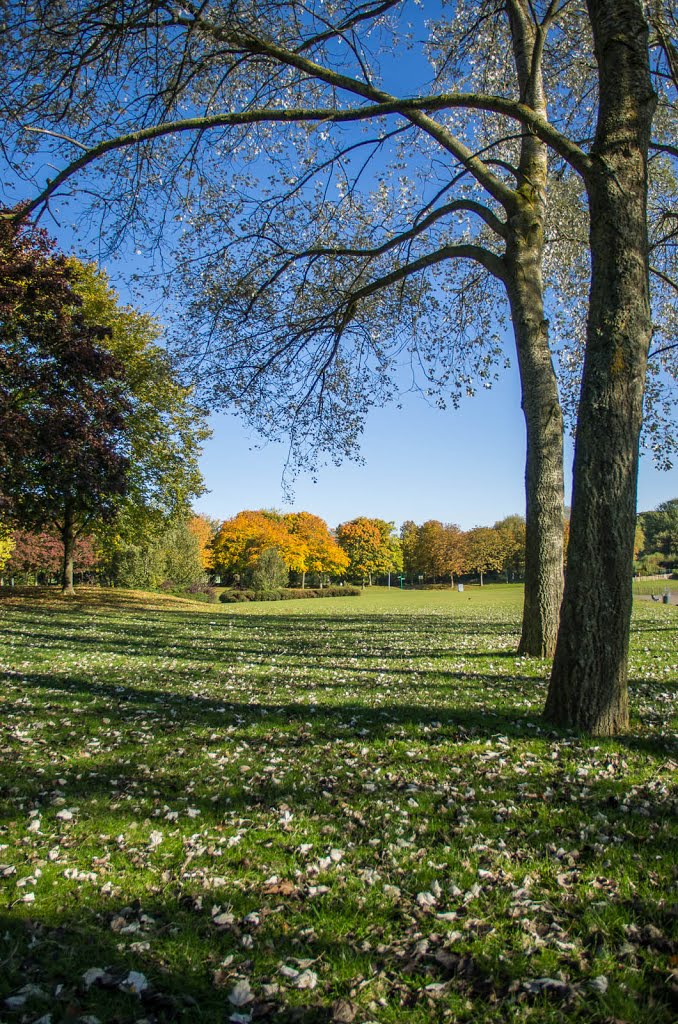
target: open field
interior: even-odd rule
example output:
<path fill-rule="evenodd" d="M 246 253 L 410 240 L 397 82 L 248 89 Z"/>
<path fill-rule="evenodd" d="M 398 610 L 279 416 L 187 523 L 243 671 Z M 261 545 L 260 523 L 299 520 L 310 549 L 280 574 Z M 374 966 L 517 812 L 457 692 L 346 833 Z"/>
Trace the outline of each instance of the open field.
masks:
<path fill-rule="evenodd" d="M 255 1021 L 354 1024 L 439 1021 L 670 1024 L 678 1011 L 676 820 L 678 614 L 676 608 L 639 600 L 635 609 L 631 672 L 633 732 L 612 742 L 555 734 L 540 721 L 548 663 L 516 657 L 521 590 L 507 586 L 454 592 L 369 591 L 360 597 L 261 605 L 213 606 L 130 592 L 86 591 L 66 603 L 55 594 L 3 597 L 0 607 L 0 1022 L 32 1024 Z"/>

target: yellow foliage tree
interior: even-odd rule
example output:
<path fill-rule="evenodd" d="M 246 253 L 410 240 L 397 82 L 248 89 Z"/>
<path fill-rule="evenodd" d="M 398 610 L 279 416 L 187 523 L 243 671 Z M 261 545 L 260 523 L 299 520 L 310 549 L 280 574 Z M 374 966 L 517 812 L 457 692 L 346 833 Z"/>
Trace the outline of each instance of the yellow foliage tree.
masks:
<path fill-rule="evenodd" d="M 0 570 L 3 569 L 10 557 L 15 546 L 15 543 L 11 532 L 0 523 Z"/>
<path fill-rule="evenodd" d="M 228 576 L 243 575 L 251 571 L 264 551 L 272 548 L 279 552 L 288 569 L 303 573 L 307 552 L 306 545 L 300 538 L 290 533 L 282 517 L 278 513 L 261 510 L 245 510 L 222 524 L 212 544 L 214 568 Z"/>
<path fill-rule="evenodd" d="M 291 535 L 303 543 L 306 551 L 302 570 L 302 587 L 304 586 L 306 573 L 311 572 L 322 574 L 343 575 L 348 567 L 350 559 L 333 537 L 325 521 L 319 517 L 307 512 L 285 514 L 284 521 Z"/>
<path fill-rule="evenodd" d="M 219 530 L 219 523 L 215 520 L 203 515 L 194 514 L 188 522 L 188 528 L 193 535 L 197 538 L 200 548 L 200 556 L 202 565 L 204 569 L 209 570 L 213 569 L 213 555 L 212 544 L 215 537 Z"/>

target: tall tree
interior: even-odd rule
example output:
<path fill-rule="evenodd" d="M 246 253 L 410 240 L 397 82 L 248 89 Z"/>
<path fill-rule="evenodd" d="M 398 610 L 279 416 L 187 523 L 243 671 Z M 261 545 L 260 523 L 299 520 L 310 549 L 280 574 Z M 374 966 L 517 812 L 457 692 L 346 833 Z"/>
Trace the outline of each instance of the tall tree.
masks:
<path fill-rule="evenodd" d="M 305 553 L 302 570 L 302 588 L 304 587 L 306 574 L 310 572 L 318 574 L 321 580 L 324 574 L 343 575 L 349 564 L 348 557 L 331 534 L 325 521 L 319 517 L 303 511 L 284 515 L 284 521 L 290 533 L 302 540 L 305 546 Z"/>
<path fill-rule="evenodd" d="M 246 578 L 253 570 L 264 551 L 277 550 L 288 570 L 303 572 L 308 552 L 305 542 L 301 537 L 291 534 L 281 514 L 266 510 L 246 510 L 223 522 L 215 537 L 212 547 L 215 568 L 225 576 Z"/>
<path fill-rule="evenodd" d="M 468 568 L 478 572 L 481 586 L 483 586 L 483 577 L 486 572 L 500 571 L 504 562 L 506 554 L 506 538 L 500 532 L 490 527 L 475 527 L 466 534 L 466 559 Z"/>
<path fill-rule="evenodd" d="M 541 269 L 546 211 L 546 147 L 534 132 L 517 133 L 498 118 L 482 118 L 465 134 L 424 107 L 401 106 L 400 98 L 377 84 L 379 69 L 359 53 L 358 34 L 368 30 L 387 50 L 397 45 L 397 25 L 403 5 L 392 0 L 354 9 L 342 3 L 304 12 L 299 4 L 265 4 L 258 13 L 267 30 L 259 33 L 245 4 L 188 6 L 180 15 L 162 5 L 142 4 L 130 19 L 112 4 L 84 4 L 57 24 L 49 7 L 39 3 L 29 28 L 22 24 L 13 42 L 25 45 L 30 38 L 41 81 L 52 84 L 35 93 L 35 77 L 25 70 L 9 75 L 8 94 L 21 112 L 21 122 L 63 140 L 63 129 L 75 130 L 77 145 L 85 147 L 73 170 L 127 147 L 145 144 L 133 157 L 134 174 L 161 181 L 141 170 L 151 153 L 154 162 L 161 151 L 151 141 L 161 138 L 170 163 L 163 166 L 163 189 L 183 191 L 176 168 L 185 168 L 184 132 L 236 130 L 234 143 L 217 142 L 200 174 L 211 184 L 200 195 L 200 212 L 183 200 L 181 217 L 192 225 L 184 256 L 188 294 L 196 292 L 189 334 L 210 335 L 209 355 L 200 354 L 200 371 L 213 401 L 233 400 L 268 435 L 289 432 L 294 453 L 302 461 L 311 449 L 333 454 L 355 452 L 366 408 L 394 393 L 402 384 L 395 370 L 404 346 L 422 371 L 418 386 L 456 401 L 473 389 L 476 376 L 488 382 L 499 350 L 491 340 L 497 289 L 509 301 L 523 388 L 523 405 L 527 432 L 526 504 L 529 548 L 521 651 L 537 654 L 552 653 L 562 590 L 562 417 L 549 349 Z M 471 60 L 473 44 L 488 58 L 501 40 L 502 75 L 511 82 L 516 100 L 545 117 L 542 63 L 544 40 L 557 14 L 557 4 L 547 4 L 540 19 L 525 0 L 489 7 L 479 0 L 453 9 L 432 27 L 426 47 L 436 78 L 438 103 L 447 83 L 485 89 L 483 61 Z M 247 199 L 250 171 L 237 199 L 212 156 L 225 143 L 231 152 L 268 154 L 274 174 L 290 187 Z M 86 66 L 92 79 L 87 87 L 89 127 L 84 129 L 74 88 L 55 113 L 55 90 L 80 81 Z M 311 137 L 304 129 L 287 143 L 262 132 L 262 122 L 311 123 L 326 126 Z M 342 124 L 357 120 L 375 121 L 371 137 L 355 142 L 342 134 Z M 65 39 L 87 40 L 87 58 L 72 65 L 64 49 Z M 400 143 L 430 162 L 431 174 L 421 175 Z M 130 103 L 130 83 L 143 81 L 146 101 Z M 392 173 L 377 167 L 387 146 L 394 155 Z M 318 196 L 334 184 L 341 191 L 338 203 Z M 199 141 L 189 143 L 190 159 L 203 160 Z M 221 227 L 236 217 L 243 230 L 234 235 Z M 57 177 L 43 198 L 71 176 L 69 168 Z M 249 143 L 239 125 L 260 126 Z M 96 138 L 106 122 L 120 135 Z M 91 118 L 92 99 L 102 116 L 96 129 Z M 216 258 L 200 262 L 197 242 Z M 186 104 L 198 115 L 174 120 Z M 201 92 L 210 95 L 209 110 L 201 109 Z M 169 54 L 183 47 L 184 59 L 174 62 Z M 402 181 L 402 166 L 411 168 L 411 181 Z M 342 52 L 336 39 L 355 41 Z M 139 222 L 139 201 L 134 198 L 134 221 Z M 360 196 L 361 179 L 367 177 L 368 189 Z M 398 114 L 394 127 L 383 115 Z"/>
<path fill-rule="evenodd" d="M 191 514 L 191 501 L 205 492 L 199 461 L 203 441 L 211 434 L 206 422 L 206 409 L 195 402 L 192 388 L 184 386 L 162 343 L 162 327 L 154 318 L 120 302 L 105 273 L 92 264 L 86 265 L 69 258 L 68 265 L 73 277 L 73 286 L 81 301 L 84 323 L 104 327 L 105 335 L 101 343 L 124 368 L 124 380 L 129 410 L 125 427 L 129 463 L 124 500 L 119 501 L 115 522 L 115 536 L 138 543 L 159 536 L 169 527 L 185 521 Z"/>
<path fill-rule="evenodd" d="M 651 333 L 647 215 L 647 168 L 653 116 L 657 100 L 650 71 L 648 26 L 640 0 L 588 0 L 599 93 L 595 138 L 589 154 L 570 158 L 585 182 L 590 212 L 591 283 L 585 360 L 577 425 L 567 577 L 546 713 L 554 722 L 608 735 L 625 730 L 629 722 L 627 674 L 639 443 L 644 386 Z"/>
<path fill-rule="evenodd" d="M 73 559 L 76 538 L 115 516 L 117 501 L 125 494 L 129 464 L 125 430 L 130 409 L 122 365 L 99 344 L 107 329 L 86 323 L 66 259 L 55 254 L 45 238 L 18 231 L 6 220 L 0 227 L 0 473 L 0 490 L 11 518 L 21 526 L 33 529 L 56 526 L 63 545 L 62 589 L 65 594 L 73 594 Z"/>

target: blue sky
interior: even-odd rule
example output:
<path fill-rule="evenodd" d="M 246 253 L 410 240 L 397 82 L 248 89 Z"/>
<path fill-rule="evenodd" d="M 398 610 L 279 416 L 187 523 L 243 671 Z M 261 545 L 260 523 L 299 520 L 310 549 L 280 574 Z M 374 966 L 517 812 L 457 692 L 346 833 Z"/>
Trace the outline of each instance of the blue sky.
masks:
<path fill-rule="evenodd" d="M 524 472 L 525 442 L 516 369 L 505 371 L 491 391 L 481 391 L 473 398 L 464 400 L 459 409 L 442 412 L 427 405 L 422 398 L 408 395 L 401 410 L 393 406 L 371 412 L 366 422 L 362 449 L 365 465 L 346 463 L 341 467 L 329 466 L 319 471 L 316 483 L 307 475 L 296 479 L 294 502 L 286 504 L 281 483 L 287 449 L 282 443 L 257 450 L 258 437 L 233 416 L 221 415 L 213 417 L 214 435 L 205 448 L 202 466 L 209 493 L 195 503 L 198 511 L 222 520 L 246 508 L 278 508 L 286 510 L 306 510 L 324 518 L 331 527 L 359 515 L 383 518 L 399 525 L 408 518 L 420 523 L 431 518 L 457 523 L 465 530 L 477 525 L 489 525 L 510 513 L 524 513 Z M 648 455 L 641 459 L 638 510 L 654 508 L 659 502 L 678 496 L 678 468 L 664 474 L 655 470 Z M 566 486 L 570 488 L 572 444 L 567 445 Z"/>

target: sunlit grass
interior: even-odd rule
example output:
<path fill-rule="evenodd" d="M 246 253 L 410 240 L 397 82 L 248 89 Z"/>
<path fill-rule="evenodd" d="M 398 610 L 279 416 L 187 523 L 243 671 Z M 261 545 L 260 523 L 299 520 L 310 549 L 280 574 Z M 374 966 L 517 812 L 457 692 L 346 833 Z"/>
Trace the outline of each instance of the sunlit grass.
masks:
<path fill-rule="evenodd" d="M 521 588 L 498 586 L 452 591 L 368 590 L 358 598 L 213 607 L 130 591 L 84 591 L 70 603 L 57 595 L 17 596 L 0 601 L 0 759 L 0 1021 L 204 1021 L 380 1021 L 627 1021 L 666 1024 L 675 1018 L 675 824 L 677 609 L 647 601 L 636 606 L 631 662 L 632 732 L 617 741 L 592 741 L 552 732 L 540 720 L 549 664 L 516 656 Z"/>

